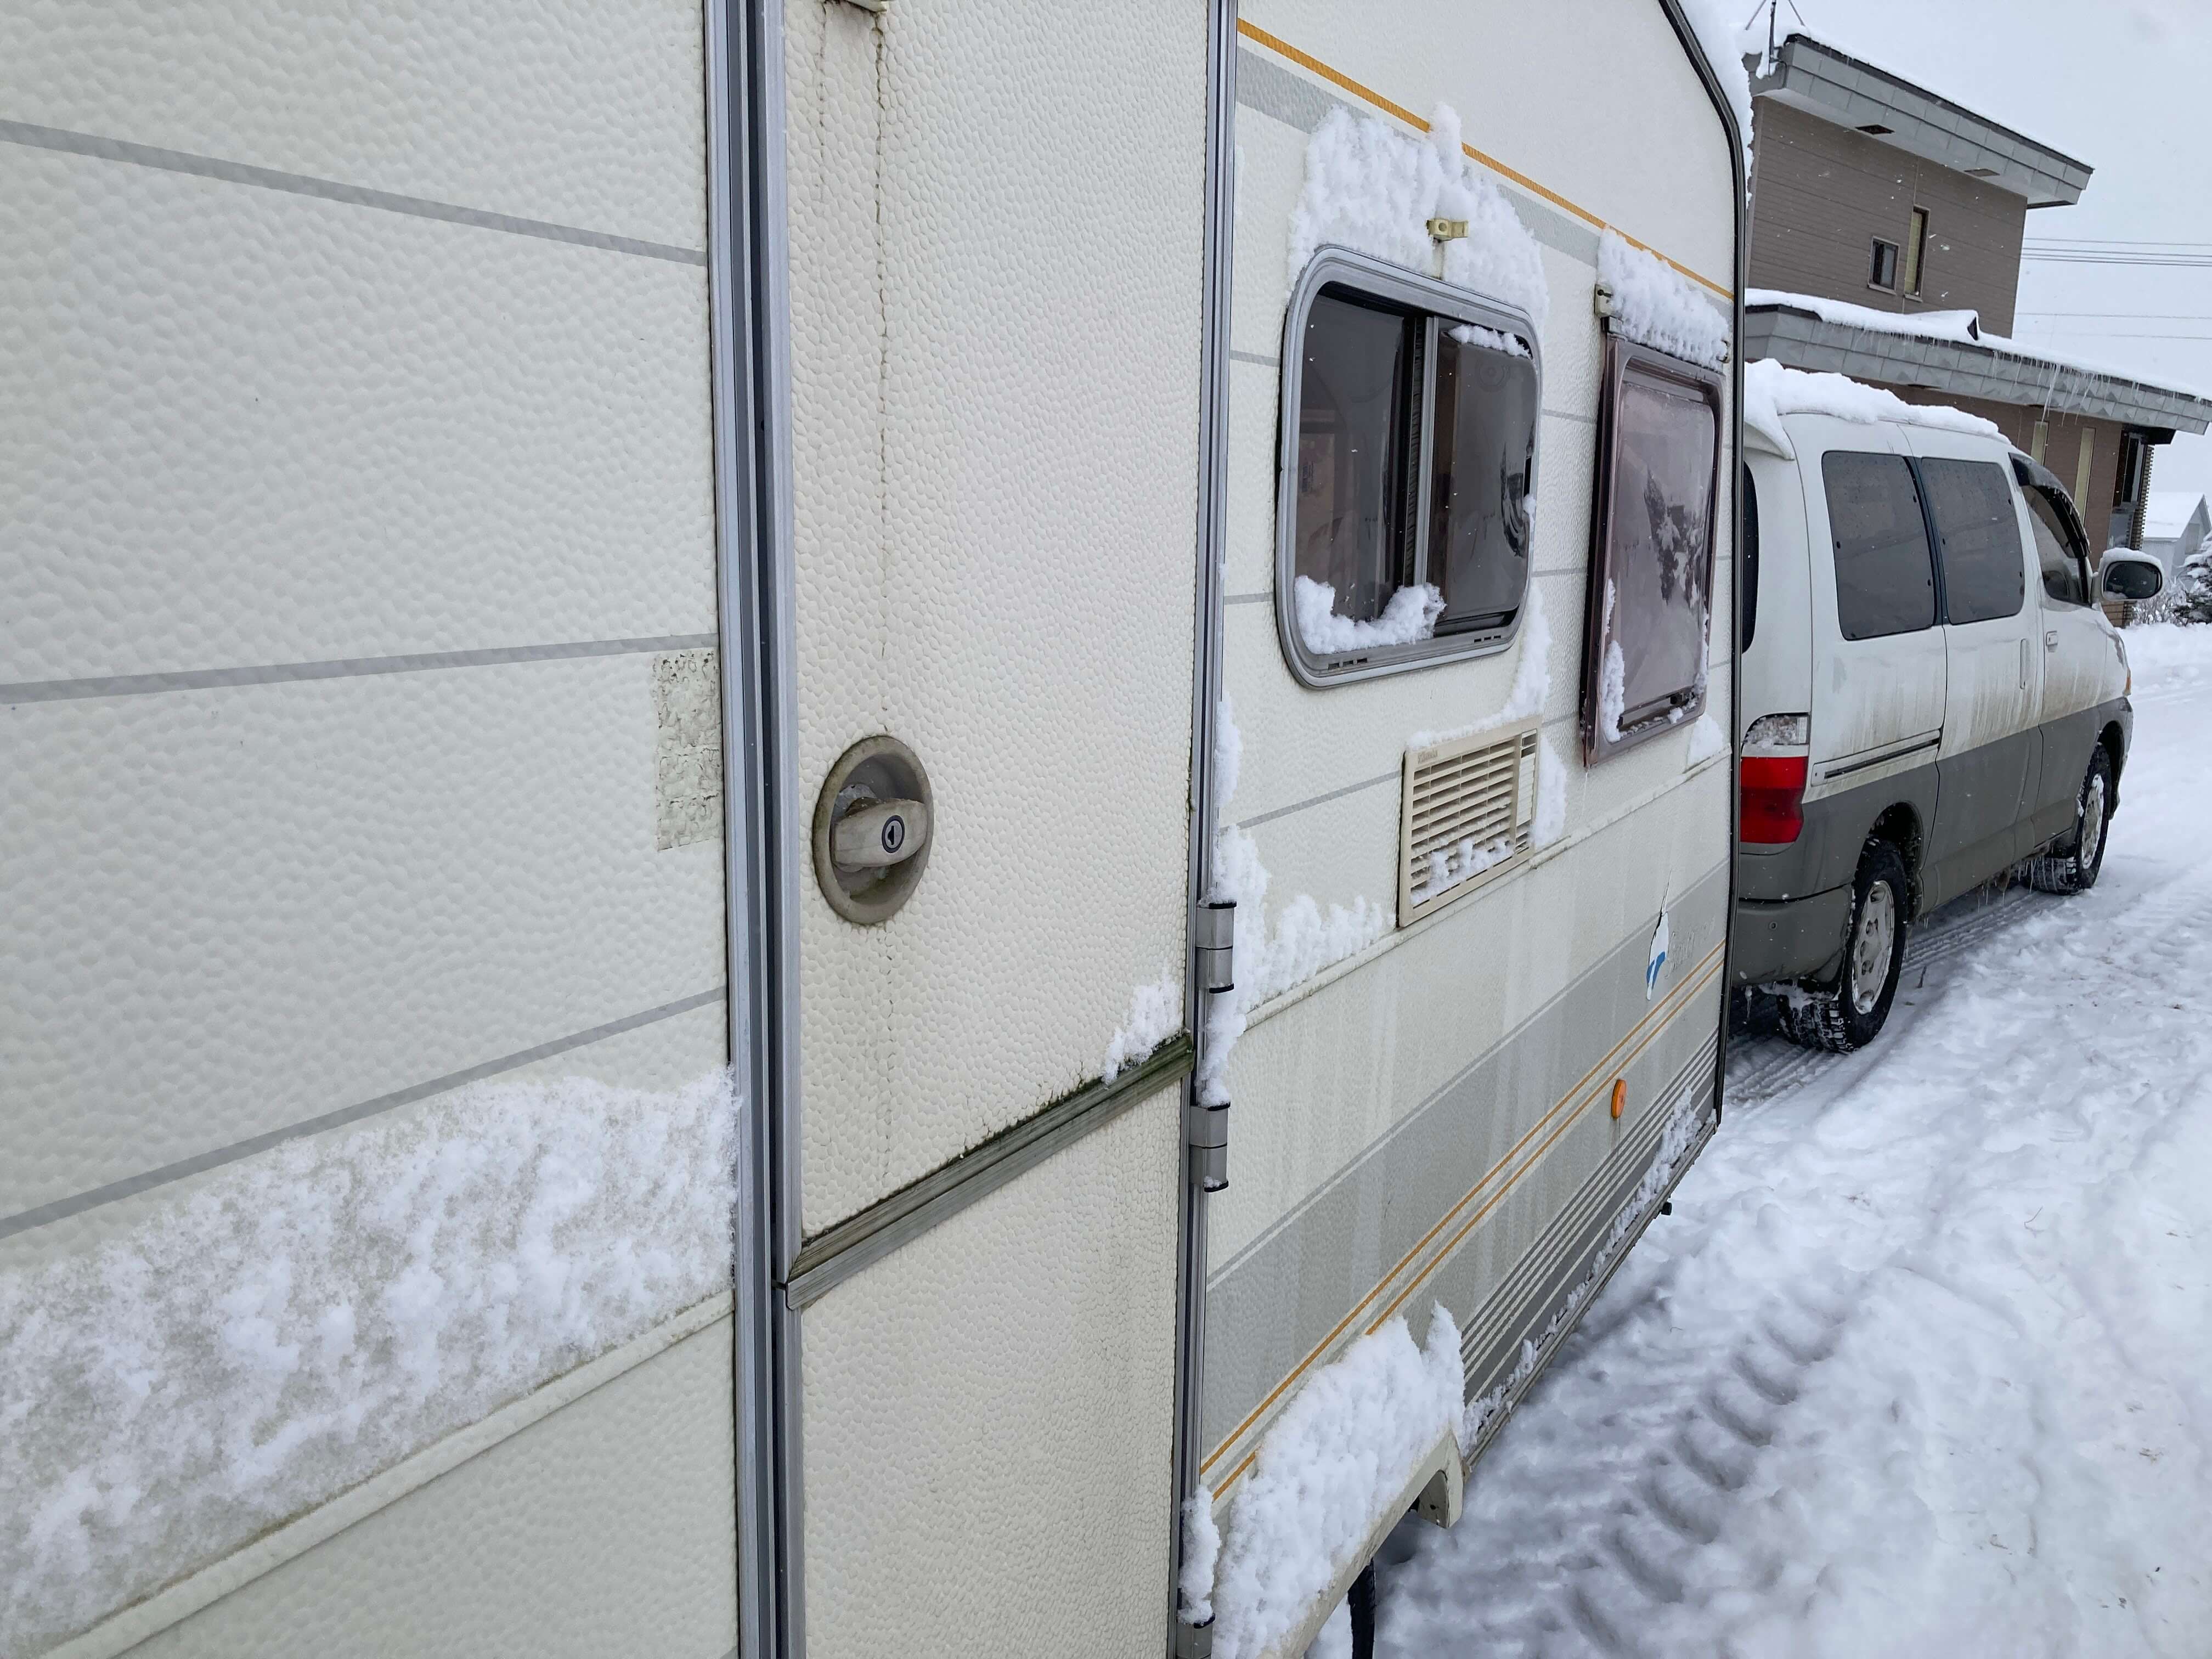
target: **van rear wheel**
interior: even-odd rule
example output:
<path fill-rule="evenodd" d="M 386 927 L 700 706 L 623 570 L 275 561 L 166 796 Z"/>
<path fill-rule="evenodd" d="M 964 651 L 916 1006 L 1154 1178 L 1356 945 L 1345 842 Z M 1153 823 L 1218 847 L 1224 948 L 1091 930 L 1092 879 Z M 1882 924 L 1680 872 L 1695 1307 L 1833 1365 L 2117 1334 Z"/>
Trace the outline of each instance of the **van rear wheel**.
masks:
<path fill-rule="evenodd" d="M 2059 894 L 2075 894 L 2094 887 L 2099 875 L 2106 842 L 2112 790 L 2112 758 L 2101 743 L 2094 746 L 2077 802 L 2076 827 L 2068 850 L 2030 860 L 2027 872 L 2029 884 L 2039 890 Z"/>
<path fill-rule="evenodd" d="M 1884 1026 L 1894 999 L 1909 929 L 1906 874 L 1901 856 L 1888 842 L 1871 838 L 1865 845 L 1856 872 L 1842 970 L 1835 986 L 1808 988 L 1784 1000 L 1778 1013 L 1784 1036 L 1801 1046 L 1838 1053 L 1851 1052 L 1870 1042 Z"/>

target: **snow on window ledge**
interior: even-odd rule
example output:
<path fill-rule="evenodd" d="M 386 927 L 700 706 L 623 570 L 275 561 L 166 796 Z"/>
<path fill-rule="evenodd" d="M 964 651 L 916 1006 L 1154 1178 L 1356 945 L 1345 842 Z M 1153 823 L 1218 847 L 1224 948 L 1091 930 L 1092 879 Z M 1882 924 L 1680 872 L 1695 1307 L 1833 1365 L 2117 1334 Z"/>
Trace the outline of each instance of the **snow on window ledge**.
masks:
<path fill-rule="evenodd" d="M 1294 581 L 1294 605 L 1300 638 L 1309 651 L 1323 656 L 1369 648 L 1416 643 L 1431 638 L 1445 604 L 1439 590 L 1431 584 L 1398 588 L 1379 616 L 1372 620 L 1356 620 L 1335 613 L 1335 587 L 1300 574 Z"/>

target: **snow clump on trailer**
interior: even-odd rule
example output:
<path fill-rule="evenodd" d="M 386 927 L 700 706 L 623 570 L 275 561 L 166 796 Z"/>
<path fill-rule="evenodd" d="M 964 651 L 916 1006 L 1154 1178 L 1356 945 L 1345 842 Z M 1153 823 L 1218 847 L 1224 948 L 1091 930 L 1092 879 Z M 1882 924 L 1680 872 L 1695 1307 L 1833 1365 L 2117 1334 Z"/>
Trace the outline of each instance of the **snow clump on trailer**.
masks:
<path fill-rule="evenodd" d="M 1621 738 L 1620 720 L 1625 710 L 1625 659 L 1620 642 L 1611 637 L 1611 623 L 1615 605 L 1615 586 L 1609 579 L 1607 584 L 1600 637 L 1608 640 L 1601 672 L 1598 717 L 1599 732 L 1608 742 L 1618 743 Z"/>
<path fill-rule="evenodd" d="M 1518 654 L 1514 678 L 1504 702 L 1497 711 L 1478 720 L 1443 730 L 1416 732 L 1407 741 L 1408 748 L 1422 748 L 1474 735 L 1540 714 L 1549 695 L 1551 631 L 1540 590 L 1533 582 L 1526 588 L 1517 644 Z"/>
<path fill-rule="evenodd" d="M 1743 415 L 1745 425 L 1757 433 L 1784 459 L 1795 459 L 1796 450 L 1781 422 L 1784 416 L 1798 413 L 1819 414 L 1863 424 L 1891 421 L 2000 438 L 2004 435 L 1994 422 L 1948 406 L 1911 404 L 1890 392 L 1832 373 L 1813 373 L 1790 368 L 1768 358 L 1746 366 Z"/>
<path fill-rule="evenodd" d="M 1705 761 L 1725 751 L 1729 745 L 1722 729 L 1711 713 L 1702 714 L 1692 729 L 1685 762 L 1686 769 L 1695 767 Z"/>
<path fill-rule="evenodd" d="M 736 1103 L 726 1072 L 667 1095 L 620 1089 L 585 1079 L 475 1086 L 371 1126 L 299 1139 L 223 1171 L 99 1250 L 0 1277 L 0 1651 L 40 1648 L 205 1565 L 556 1378 L 729 1290 Z"/>
<path fill-rule="evenodd" d="M 1109 1080 L 1142 1060 L 1182 1029 L 1182 989 L 1181 980 L 1165 969 L 1158 981 L 1134 988 L 1127 1022 L 1114 1033 L 1103 1063 L 1102 1076 Z"/>
<path fill-rule="evenodd" d="M 1441 1304 L 1433 1305 L 1425 1345 L 1417 1349 L 1402 1316 L 1353 1342 L 1338 1360 L 1317 1371 L 1286 1407 L 1265 1437 L 1234 1504 L 1213 1595 L 1215 1659 L 1252 1659 L 1280 1641 L 1311 1613 L 1401 1497 L 1423 1459 L 1447 1433 L 1457 1442 L 1464 1426 L 1464 1375 L 1460 1332 Z"/>
<path fill-rule="evenodd" d="M 1335 588 L 1301 574 L 1295 579 L 1294 600 L 1300 635 L 1309 649 L 1322 654 L 1372 647 L 1411 643 L 1431 638 L 1445 604 L 1439 590 L 1432 585 L 1401 587 L 1394 593 L 1381 615 L 1371 621 L 1352 619 L 1334 613 Z"/>
<path fill-rule="evenodd" d="M 1210 1622 L 1214 1615 L 1212 1598 L 1221 1539 L 1212 1512 L 1212 1493 L 1201 1483 L 1183 1504 L 1183 1557 L 1177 1581 L 1182 1600 L 1181 1615 L 1184 1623 L 1198 1626 Z"/>
<path fill-rule="evenodd" d="M 1524 311 L 1540 334 L 1547 316 L 1549 298 L 1539 245 L 1495 182 L 1471 165 L 1462 146 L 1460 118 L 1450 106 L 1437 105 L 1425 140 L 1406 133 L 1380 118 L 1356 118 L 1340 106 L 1325 118 L 1308 144 L 1305 185 L 1291 221 L 1289 273 L 1292 284 L 1321 247 L 1338 245 L 1424 275 L 1436 275 L 1438 248 L 1442 247 L 1442 280 Z M 1426 226 L 1432 217 L 1467 221 L 1468 235 L 1441 244 L 1432 240 Z"/>
<path fill-rule="evenodd" d="M 1753 122 L 1749 75 L 1743 58 L 1752 48 L 1752 32 L 1741 22 L 1728 15 L 1734 0 L 1686 0 L 1684 9 L 1703 52 L 1736 119 L 1744 161 L 1747 189 L 1748 192 L 1753 132 Z"/>
<path fill-rule="evenodd" d="M 1689 279 L 1651 253 L 1632 246 L 1610 228 L 1600 235 L 1597 279 L 1611 291 L 1611 322 L 1613 331 L 1626 338 L 1696 364 L 1719 369 L 1728 360 L 1732 319 L 1710 301 Z"/>

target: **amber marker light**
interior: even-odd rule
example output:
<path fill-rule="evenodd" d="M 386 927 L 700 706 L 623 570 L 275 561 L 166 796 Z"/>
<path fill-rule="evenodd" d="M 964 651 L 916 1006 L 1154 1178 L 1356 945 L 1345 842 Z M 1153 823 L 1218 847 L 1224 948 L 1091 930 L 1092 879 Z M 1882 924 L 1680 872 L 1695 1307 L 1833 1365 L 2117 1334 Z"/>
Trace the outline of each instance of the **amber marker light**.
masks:
<path fill-rule="evenodd" d="M 1622 1116 L 1626 1097 L 1626 1079 L 1617 1079 L 1613 1086 L 1610 1109 L 1612 1119 L 1618 1120 Z"/>

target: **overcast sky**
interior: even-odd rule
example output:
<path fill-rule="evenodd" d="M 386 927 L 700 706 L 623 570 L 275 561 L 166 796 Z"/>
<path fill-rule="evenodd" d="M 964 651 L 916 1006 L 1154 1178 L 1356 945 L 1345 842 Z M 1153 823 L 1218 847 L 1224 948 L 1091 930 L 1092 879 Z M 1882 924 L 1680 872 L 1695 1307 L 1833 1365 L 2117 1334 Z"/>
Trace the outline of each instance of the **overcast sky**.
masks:
<path fill-rule="evenodd" d="M 2078 207 L 2037 210 L 2027 216 L 2029 238 L 2124 239 L 2212 244 L 2212 0 L 1796 0 L 1806 31 L 2090 165 L 2094 173 Z M 2212 264 L 2192 269 L 2045 264 L 2024 263 L 2015 337 L 2022 343 L 2212 396 Z M 2182 435 L 2156 453 L 2152 488 L 2212 491 L 2212 438 Z M 1781 0 L 1783 28 L 1799 27 L 1788 0 Z M 1741 0 L 1735 21 L 1751 16 L 1754 0 Z"/>

